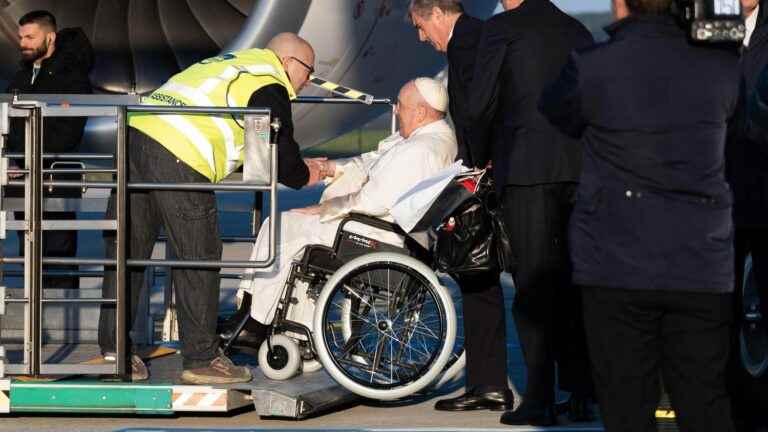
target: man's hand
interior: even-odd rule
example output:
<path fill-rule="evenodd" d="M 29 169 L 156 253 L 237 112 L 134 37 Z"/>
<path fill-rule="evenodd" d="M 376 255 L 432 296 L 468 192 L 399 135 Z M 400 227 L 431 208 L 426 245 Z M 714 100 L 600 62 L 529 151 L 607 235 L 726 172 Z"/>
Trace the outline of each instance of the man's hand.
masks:
<path fill-rule="evenodd" d="M 323 173 L 323 169 L 318 161 L 308 160 L 305 159 L 305 163 L 309 171 L 309 178 L 306 186 L 312 186 L 316 184 L 321 181 L 324 177 Z"/>
<path fill-rule="evenodd" d="M 327 160 L 325 164 L 325 173 L 326 177 L 334 177 L 336 173 L 336 163 L 332 160 Z"/>
<path fill-rule="evenodd" d="M 304 160 L 307 164 L 311 163 L 315 163 L 319 166 L 321 173 L 321 178 L 329 177 L 333 177 L 335 174 L 336 165 L 334 161 L 330 160 L 326 157 L 320 157 L 316 158 L 305 158 Z"/>
<path fill-rule="evenodd" d="M 322 210 L 322 206 L 320 205 L 319 205 L 308 206 L 310 207 L 292 209 L 291 211 L 293 212 L 310 215 L 316 215 L 320 214 Z"/>

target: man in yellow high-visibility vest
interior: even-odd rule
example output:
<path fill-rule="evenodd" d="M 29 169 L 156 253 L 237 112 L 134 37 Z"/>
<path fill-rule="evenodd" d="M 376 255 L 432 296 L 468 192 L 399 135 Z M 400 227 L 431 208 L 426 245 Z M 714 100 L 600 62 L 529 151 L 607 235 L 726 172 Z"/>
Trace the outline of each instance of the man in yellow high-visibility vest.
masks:
<path fill-rule="evenodd" d="M 266 49 L 251 49 L 228 53 L 202 61 L 177 74 L 148 97 L 148 104 L 181 106 L 266 107 L 281 120 L 282 126 L 278 138 L 278 182 L 296 189 L 317 182 L 323 173 L 320 164 L 302 160 L 294 138 L 290 103 L 306 84 L 315 62 L 314 50 L 308 42 L 291 33 L 283 33 L 272 39 Z M 233 116 L 137 114 L 129 115 L 129 181 L 135 182 L 181 183 L 194 182 L 219 182 L 243 164 L 244 132 L 240 121 Z M 131 259 L 148 259 L 162 225 L 176 254 L 181 260 L 219 260 L 223 254 L 214 192 L 194 191 L 131 191 L 129 199 L 129 239 L 128 254 Z M 173 274 L 183 361 L 182 381 L 195 384 L 220 384 L 251 381 L 251 374 L 246 367 L 237 366 L 220 351 L 216 328 L 219 305 L 219 270 L 191 269 L 175 269 Z M 113 304 L 102 308 L 99 326 L 99 343 L 106 358 L 115 352 L 115 313 Z M 131 321 L 135 318 L 135 308 L 143 281 L 143 268 L 130 269 Z M 148 370 L 139 356 L 131 355 L 131 373 L 134 380 L 148 379 Z M 107 272 L 104 284 L 104 298 L 115 298 L 114 272 Z M 114 258 L 114 238 L 107 238 L 107 257 Z M 107 217 L 115 217 L 114 201 L 110 200 Z"/>

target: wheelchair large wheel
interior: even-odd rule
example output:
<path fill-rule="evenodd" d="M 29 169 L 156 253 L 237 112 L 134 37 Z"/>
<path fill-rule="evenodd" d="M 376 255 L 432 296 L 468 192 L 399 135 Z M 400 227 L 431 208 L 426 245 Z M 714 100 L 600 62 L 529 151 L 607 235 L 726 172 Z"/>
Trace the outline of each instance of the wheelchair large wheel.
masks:
<path fill-rule="evenodd" d="M 432 270 L 418 260 L 397 253 L 376 253 L 354 259 L 340 268 L 327 282 L 317 302 L 314 319 L 314 340 L 318 356 L 329 374 L 341 385 L 359 395 L 376 400 L 392 400 L 407 397 L 431 384 L 441 374 L 452 355 L 456 331 L 456 315 L 450 293 L 439 282 Z"/>

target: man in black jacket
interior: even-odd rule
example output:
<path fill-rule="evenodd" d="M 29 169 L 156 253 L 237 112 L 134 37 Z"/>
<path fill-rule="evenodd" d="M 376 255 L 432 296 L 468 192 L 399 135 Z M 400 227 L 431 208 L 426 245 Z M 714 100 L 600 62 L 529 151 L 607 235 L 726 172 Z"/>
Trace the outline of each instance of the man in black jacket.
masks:
<path fill-rule="evenodd" d="M 741 0 L 742 7 L 748 33 L 741 49 L 740 67 L 742 80 L 739 105 L 734 119 L 731 123 L 729 141 L 726 149 L 727 177 L 734 193 L 735 258 L 734 327 L 732 342 L 734 348 L 741 342 L 739 338 L 744 322 L 744 310 L 742 290 L 746 257 L 751 255 L 753 276 L 759 291 L 764 321 L 768 320 L 768 170 L 768 158 L 767 141 L 759 136 L 750 135 L 747 126 L 745 110 L 746 102 L 753 93 L 760 73 L 768 63 L 768 11 L 763 0 Z M 755 415 L 760 411 L 754 397 L 758 383 L 744 368 L 739 349 L 732 349 L 731 362 L 729 369 L 729 384 L 735 421 L 746 430 L 750 430 L 751 424 L 759 422 Z"/>
<path fill-rule="evenodd" d="M 557 353 L 560 375 L 560 386 L 572 392 L 575 419 L 588 420 L 592 416 L 590 407 L 591 385 L 588 378 L 588 363 L 578 307 L 578 293 L 571 285 L 571 267 L 568 255 L 567 228 L 572 198 L 580 172 L 580 148 L 578 143 L 553 128 L 536 108 L 541 91 L 556 78 L 572 50 L 593 44 L 592 37 L 584 26 L 558 9 L 548 0 L 507 0 L 502 2 L 506 12 L 496 15 L 486 22 L 479 48 L 470 94 L 470 153 L 474 166 L 483 167 L 492 159 L 494 176 L 518 265 L 514 274 L 516 289 L 513 313 L 527 369 L 527 384 L 523 404 L 514 412 L 505 413 L 501 422 L 508 424 L 550 425 L 554 423 L 554 361 Z"/>
<path fill-rule="evenodd" d="M 466 381 L 467 393 L 456 398 L 438 401 L 434 408 L 439 410 L 456 411 L 483 409 L 511 409 L 514 397 L 507 387 L 505 314 L 503 294 L 499 282 L 499 273 L 467 278 L 457 281 L 462 290 L 464 323 L 464 346 L 467 360 L 466 371 Z M 469 88 L 474 70 L 477 47 L 482 31 L 482 21 L 465 14 L 460 0 L 412 0 L 410 8 L 411 18 L 422 42 L 429 42 L 438 52 L 447 52 L 449 72 L 448 80 L 449 106 L 459 146 L 458 159 L 462 159 L 466 165 L 471 166 L 468 151 L 468 132 L 470 128 L 468 109 L 470 98 Z"/>
<path fill-rule="evenodd" d="M 19 41 L 22 57 L 21 68 L 12 79 L 6 91 L 10 93 L 87 94 L 92 92 L 88 74 L 94 61 L 90 43 L 81 29 L 63 29 L 57 32 L 55 17 L 46 11 L 32 11 L 19 19 Z M 44 121 L 44 139 L 43 148 L 45 153 L 74 153 L 78 151 L 83 134 L 86 118 L 73 117 L 69 118 L 49 118 Z M 77 248 L 77 231 L 45 231 L 43 237 L 43 255 L 50 257 L 75 257 Z M 16 119 L 12 123 L 8 152 L 24 152 L 24 120 Z M 43 283 L 46 288 L 78 288 L 78 277 L 46 277 Z M 72 198 L 81 197 L 78 189 L 62 189 L 47 193 L 45 197 Z M 44 219 L 75 219 L 75 212 L 45 212 Z M 7 197 L 23 197 L 23 190 L 9 187 Z M 77 266 L 59 266 L 47 265 L 46 270 L 77 270 Z M 73 180 L 65 175 L 59 175 L 57 180 Z M 46 161 L 43 168 L 51 168 L 51 161 Z M 23 213 L 16 211 L 16 218 L 23 218 Z M 23 251 L 22 243 L 19 251 Z"/>
<path fill-rule="evenodd" d="M 738 93 L 737 59 L 732 50 L 691 45 L 685 31 L 669 13 L 672 0 L 613 0 L 619 21 L 607 29 L 612 40 L 573 55 L 557 82 L 543 94 L 542 112 L 563 131 L 582 139 L 584 149 L 582 174 L 570 227 L 574 281 L 582 286 L 584 314 L 590 357 L 602 415 L 607 431 L 638 432 L 656 431 L 655 411 L 660 397 L 660 376 L 669 395 L 681 430 L 730 432 L 733 428 L 724 376 L 728 358 L 733 284 L 733 246 L 730 190 L 723 171 L 727 123 L 736 108 Z"/>

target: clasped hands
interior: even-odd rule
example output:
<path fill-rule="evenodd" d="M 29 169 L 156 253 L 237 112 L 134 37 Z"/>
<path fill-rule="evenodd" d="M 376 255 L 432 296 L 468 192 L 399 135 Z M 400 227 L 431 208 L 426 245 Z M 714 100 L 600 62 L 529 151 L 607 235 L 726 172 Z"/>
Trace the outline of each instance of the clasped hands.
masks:
<path fill-rule="evenodd" d="M 324 157 L 320 157 L 316 158 L 305 158 L 304 161 L 308 168 L 309 172 L 309 179 L 306 186 L 311 186 L 316 184 L 327 177 L 332 177 L 335 175 L 336 167 L 335 162 Z M 298 213 L 314 215 L 321 212 L 321 205 L 315 205 L 307 207 L 290 210 Z"/>
<path fill-rule="evenodd" d="M 320 157 L 316 158 L 305 158 L 304 161 L 308 168 L 309 172 L 309 179 L 306 186 L 312 186 L 325 178 L 334 176 L 336 167 L 335 162 L 324 157 Z"/>

